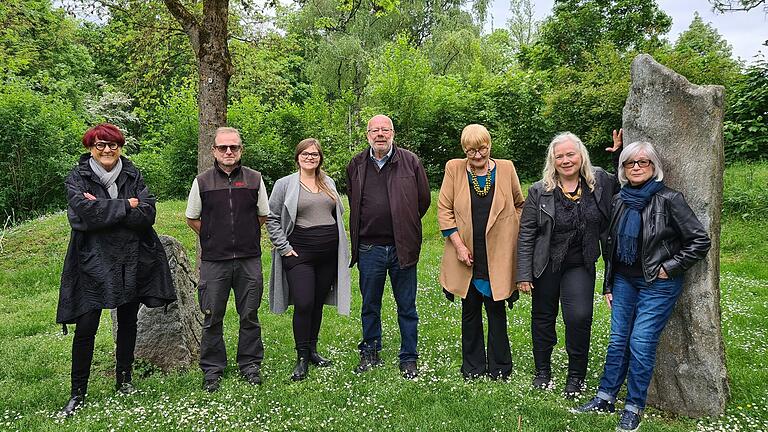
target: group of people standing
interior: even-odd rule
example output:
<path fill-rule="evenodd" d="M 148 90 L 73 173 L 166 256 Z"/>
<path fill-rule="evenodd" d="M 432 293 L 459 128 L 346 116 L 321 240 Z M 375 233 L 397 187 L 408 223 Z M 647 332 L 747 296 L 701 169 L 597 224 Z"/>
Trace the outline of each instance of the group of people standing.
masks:
<path fill-rule="evenodd" d="M 447 299 L 461 298 L 462 376 L 468 381 L 482 376 L 505 380 L 513 371 L 505 310 L 523 293 L 532 296 L 531 329 L 535 370 L 532 386 L 551 390 L 553 381 L 551 355 L 557 340 L 555 328 L 559 305 L 562 309 L 569 365 L 564 394 L 572 399 L 584 390 L 591 331 L 596 261 L 602 253 L 605 263 L 604 296 L 612 311 L 610 343 L 597 397 L 573 412 L 613 412 L 619 388 L 627 380 L 627 398 L 619 425 L 620 430 L 637 430 L 655 360 L 656 345 L 682 287 L 682 273 L 706 255 L 711 241 L 681 194 L 663 185 L 663 164 L 651 144 L 639 141 L 622 148 L 621 131 L 614 133 L 614 146 L 607 149 L 619 163 L 617 176 L 591 165 L 585 145 L 572 133 L 557 134 L 548 147 L 542 179 L 530 187 L 525 199 L 512 161 L 491 158 L 491 136 L 483 125 L 472 124 L 463 129 L 460 142 L 465 158 L 448 160 L 439 194 L 438 223 L 445 240 L 439 280 Z M 199 300 L 204 317 L 200 361 L 205 391 L 217 392 L 227 361 L 222 325 L 231 289 L 240 321 L 236 361 L 243 379 L 254 385 L 262 384 L 261 366 L 264 352 L 258 314 L 262 296 L 261 227 L 264 223 L 273 247 L 269 291 L 270 311 L 281 314 L 292 304 L 296 362 L 290 380 L 306 379 L 311 365 L 324 368 L 333 364 L 317 349 L 324 305 L 335 305 L 340 314 L 350 314 L 350 268 L 357 263 L 362 300 L 358 374 L 382 365 L 381 307 L 387 273 L 396 303 L 400 334 L 399 369 L 407 380 L 418 377 L 418 314 L 416 308 L 417 267 L 422 241 L 422 220 L 432 200 L 425 170 L 417 155 L 394 144 L 394 126 L 390 118 L 377 114 L 367 124 L 368 147 L 352 158 L 345 171 L 350 211 L 350 250 L 343 220 L 344 207 L 333 180 L 322 170 L 324 156 L 320 142 L 312 137 L 299 142 L 293 155 L 298 171 L 277 181 L 269 197 L 260 173 L 240 164 L 244 146 L 235 128 L 218 128 L 212 148 L 214 166 L 194 178 L 185 213 L 188 225 L 199 235 L 201 250 Z M 84 403 L 95 335 L 102 309 L 118 309 L 116 390 L 125 394 L 134 392 L 131 376 L 139 304 L 157 308 L 175 300 L 167 259 L 154 230 L 155 202 L 137 169 L 120 154 L 125 139 L 116 127 L 103 123 L 87 131 L 82 142 L 89 151 L 67 178 L 68 214 L 72 232 L 62 277 L 57 323 L 76 325 L 72 351 L 72 393 L 61 414 L 70 415 Z M 488 319 L 487 345 L 483 332 L 483 307 Z"/>

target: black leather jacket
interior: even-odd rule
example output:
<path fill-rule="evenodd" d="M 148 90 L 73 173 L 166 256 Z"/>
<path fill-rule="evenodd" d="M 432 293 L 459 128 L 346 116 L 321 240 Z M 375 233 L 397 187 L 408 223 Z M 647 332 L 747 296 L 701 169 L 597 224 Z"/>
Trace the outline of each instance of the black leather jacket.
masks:
<path fill-rule="evenodd" d="M 642 239 L 639 250 L 645 280 L 649 283 L 657 279 L 661 266 L 671 278 L 680 275 L 698 261 L 705 257 L 711 245 L 711 241 L 705 229 L 685 200 L 681 192 L 665 187 L 652 197 L 650 202 L 641 213 L 642 227 Z M 620 216 L 625 210 L 624 203 L 617 194 L 612 203 L 612 214 L 607 241 L 607 249 L 603 256 L 605 261 L 605 273 L 603 294 L 612 293 L 614 271 L 612 264 L 616 246 L 616 238 Z"/>
<path fill-rule="evenodd" d="M 550 247 L 552 231 L 554 226 L 554 212 L 555 208 L 553 191 L 545 191 L 542 180 L 529 187 L 528 193 L 522 213 L 519 231 L 516 274 L 516 282 L 531 282 L 536 278 L 540 277 L 548 265 L 550 258 Z M 618 190 L 618 184 L 615 175 L 608 173 L 601 168 L 595 167 L 595 174 L 596 183 L 593 193 L 597 201 L 602 223 L 601 230 L 601 244 L 605 245 L 608 222 L 610 218 L 611 203 L 614 195 Z"/>

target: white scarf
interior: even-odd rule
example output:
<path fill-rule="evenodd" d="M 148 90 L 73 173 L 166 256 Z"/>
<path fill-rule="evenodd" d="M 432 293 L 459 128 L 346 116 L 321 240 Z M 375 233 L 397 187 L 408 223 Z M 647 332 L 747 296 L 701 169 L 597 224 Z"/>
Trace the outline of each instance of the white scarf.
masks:
<path fill-rule="evenodd" d="M 118 188 L 116 184 L 116 181 L 122 169 L 122 161 L 119 157 L 116 164 L 111 171 L 106 171 L 102 165 L 92 157 L 89 160 L 89 165 L 92 170 L 97 176 L 102 185 L 107 189 L 109 196 L 113 199 L 117 198 L 118 192 Z"/>

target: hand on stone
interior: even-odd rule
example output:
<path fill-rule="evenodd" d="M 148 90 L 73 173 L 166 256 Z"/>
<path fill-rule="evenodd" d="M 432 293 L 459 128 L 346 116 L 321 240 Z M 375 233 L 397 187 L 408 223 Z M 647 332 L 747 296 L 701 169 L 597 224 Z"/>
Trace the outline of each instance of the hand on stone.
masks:
<path fill-rule="evenodd" d="M 611 307 L 612 309 L 612 293 L 607 293 L 609 294 L 605 294 L 604 297 L 606 303 L 610 310 Z"/>
<path fill-rule="evenodd" d="M 612 153 L 617 151 L 622 147 L 623 139 L 623 129 L 619 129 L 618 132 L 614 129 L 612 133 L 613 142 L 613 146 L 611 147 L 606 148 L 605 150 Z"/>

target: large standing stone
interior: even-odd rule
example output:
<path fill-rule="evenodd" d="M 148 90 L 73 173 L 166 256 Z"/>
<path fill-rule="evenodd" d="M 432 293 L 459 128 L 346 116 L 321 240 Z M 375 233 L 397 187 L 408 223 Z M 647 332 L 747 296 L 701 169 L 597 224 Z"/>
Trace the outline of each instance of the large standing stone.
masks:
<path fill-rule="evenodd" d="M 190 368 L 197 365 L 200 353 L 200 342 L 203 318 L 196 299 L 197 279 L 181 244 L 173 237 L 161 235 L 160 239 L 167 255 L 178 300 L 168 306 L 166 313 L 163 308 L 147 308 L 142 305 L 138 313 L 137 334 L 135 353 L 136 359 L 146 360 L 165 371 Z M 116 338 L 117 321 L 116 310 L 112 310 L 113 334 Z"/>
<path fill-rule="evenodd" d="M 722 127 L 724 113 L 723 86 L 694 86 L 682 76 L 658 63 L 649 55 L 638 55 L 631 65 L 632 86 L 623 113 L 624 142 L 648 141 L 654 144 L 663 162 L 665 184 L 683 193 L 688 203 L 707 230 L 713 244 L 706 258 L 686 272 L 684 288 L 658 346 L 656 368 L 649 390 L 648 403 L 663 410 L 693 417 L 723 414 L 729 393 L 729 386 L 726 372 L 724 346 L 722 337 L 719 280 L 719 248 L 724 160 Z"/>

